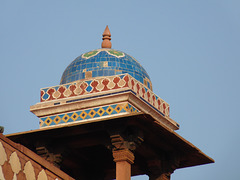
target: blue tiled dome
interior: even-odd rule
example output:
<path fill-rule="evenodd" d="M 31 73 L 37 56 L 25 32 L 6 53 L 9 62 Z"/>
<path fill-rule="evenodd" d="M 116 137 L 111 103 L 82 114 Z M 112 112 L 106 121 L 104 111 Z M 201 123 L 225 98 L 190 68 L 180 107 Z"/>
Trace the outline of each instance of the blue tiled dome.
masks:
<path fill-rule="evenodd" d="M 152 89 L 151 81 L 147 73 L 140 64 L 137 60 L 127 54 L 117 50 L 111 49 L 107 49 L 99 49 L 88 52 L 76 58 L 65 70 L 62 76 L 60 84 L 69 83 L 78 80 L 85 79 L 93 77 L 105 76 L 109 76 L 128 73 L 129 74 L 136 79 L 147 86 Z"/>

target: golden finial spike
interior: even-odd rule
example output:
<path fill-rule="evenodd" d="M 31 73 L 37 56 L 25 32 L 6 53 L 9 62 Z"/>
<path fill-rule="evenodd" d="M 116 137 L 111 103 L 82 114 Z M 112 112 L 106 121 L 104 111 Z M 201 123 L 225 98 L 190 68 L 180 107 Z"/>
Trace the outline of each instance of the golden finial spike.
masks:
<path fill-rule="evenodd" d="M 103 40 L 102 44 L 102 48 L 111 48 L 112 46 L 110 39 L 111 41 L 111 34 L 107 25 L 102 35 L 103 36 L 102 40 Z"/>

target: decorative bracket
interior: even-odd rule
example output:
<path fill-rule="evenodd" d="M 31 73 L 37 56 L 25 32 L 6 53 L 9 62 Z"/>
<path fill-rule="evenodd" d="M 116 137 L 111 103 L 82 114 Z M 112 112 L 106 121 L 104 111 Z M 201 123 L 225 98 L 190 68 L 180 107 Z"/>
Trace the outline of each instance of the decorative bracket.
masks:
<path fill-rule="evenodd" d="M 60 163 L 62 162 L 62 157 L 61 153 L 56 154 L 52 153 L 51 154 L 45 146 L 40 146 L 42 147 L 37 147 L 36 150 L 37 154 L 46 160 L 50 162 L 56 166 L 56 167 L 60 167 Z"/>

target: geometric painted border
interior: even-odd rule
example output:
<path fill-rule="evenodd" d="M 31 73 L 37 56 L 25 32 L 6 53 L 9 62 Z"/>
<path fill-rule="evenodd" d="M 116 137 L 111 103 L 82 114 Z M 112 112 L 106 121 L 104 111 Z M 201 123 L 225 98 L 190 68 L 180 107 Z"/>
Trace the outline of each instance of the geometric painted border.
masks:
<path fill-rule="evenodd" d="M 119 104 L 114 104 L 110 105 L 97 107 L 93 108 L 86 109 L 78 111 L 74 111 L 66 113 L 58 114 L 52 116 L 48 116 L 40 118 L 40 128 L 50 126 L 62 124 L 67 123 L 75 122 L 84 120 L 88 120 L 106 116 L 108 116 L 125 113 L 128 112 L 126 113 L 140 112 L 140 111 L 128 103 L 117 103 Z"/>
<path fill-rule="evenodd" d="M 143 84 L 128 74 L 123 74 L 119 75 L 109 76 L 95 78 L 86 80 L 80 80 L 69 83 L 51 87 L 47 88 L 41 88 L 41 102 L 63 99 L 64 98 L 79 96 L 88 94 L 92 94 L 100 92 L 105 92 L 111 90 L 126 88 L 130 88 L 134 92 L 142 99 L 159 111 L 165 116 L 169 117 L 169 104 L 156 95 L 148 88 Z"/>

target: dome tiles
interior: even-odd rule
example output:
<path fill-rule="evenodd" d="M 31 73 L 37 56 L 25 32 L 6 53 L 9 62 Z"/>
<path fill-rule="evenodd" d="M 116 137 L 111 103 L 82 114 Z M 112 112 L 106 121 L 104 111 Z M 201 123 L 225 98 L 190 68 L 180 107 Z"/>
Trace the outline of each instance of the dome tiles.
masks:
<path fill-rule="evenodd" d="M 152 90 L 152 85 L 149 77 L 147 73 L 137 60 L 131 56 L 123 52 L 116 50 L 108 48 L 103 48 L 101 49 L 97 49 L 83 54 L 76 58 L 64 71 L 61 79 L 60 84 L 64 84 L 79 80 L 81 80 L 98 77 L 105 76 L 110 76 L 122 74 L 126 74 L 127 73 L 145 85 Z"/>

